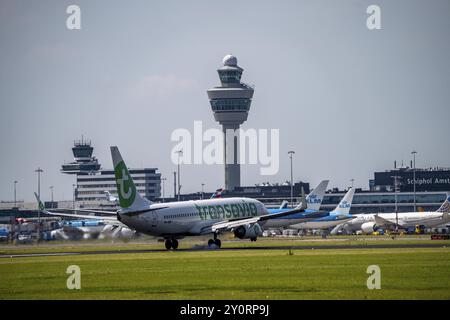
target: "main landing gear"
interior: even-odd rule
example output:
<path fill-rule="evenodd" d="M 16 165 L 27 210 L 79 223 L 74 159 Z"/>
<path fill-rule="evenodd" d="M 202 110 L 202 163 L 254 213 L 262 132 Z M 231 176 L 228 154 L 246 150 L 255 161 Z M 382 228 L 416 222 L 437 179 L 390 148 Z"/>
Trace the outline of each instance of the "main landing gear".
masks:
<path fill-rule="evenodd" d="M 221 243 L 220 239 L 217 238 L 217 233 L 214 233 L 214 239 L 209 239 L 208 243 L 208 247 L 210 247 L 210 248 L 214 245 L 218 248 L 219 248 L 221 247 Z"/>
<path fill-rule="evenodd" d="M 178 241 L 175 239 L 169 239 L 169 238 L 165 240 L 165 246 L 167 250 L 174 249 L 175 251 L 178 247 Z"/>

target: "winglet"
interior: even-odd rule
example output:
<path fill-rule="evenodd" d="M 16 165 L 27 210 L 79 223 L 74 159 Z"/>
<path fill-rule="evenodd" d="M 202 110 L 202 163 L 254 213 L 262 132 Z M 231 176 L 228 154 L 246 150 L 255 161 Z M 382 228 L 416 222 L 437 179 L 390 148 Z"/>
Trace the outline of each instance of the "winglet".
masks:
<path fill-rule="evenodd" d="M 301 188 L 301 195 L 300 202 L 295 209 L 298 209 L 303 210 L 303 211 L 307 209 L 307 202 L 303 186 Z"/>

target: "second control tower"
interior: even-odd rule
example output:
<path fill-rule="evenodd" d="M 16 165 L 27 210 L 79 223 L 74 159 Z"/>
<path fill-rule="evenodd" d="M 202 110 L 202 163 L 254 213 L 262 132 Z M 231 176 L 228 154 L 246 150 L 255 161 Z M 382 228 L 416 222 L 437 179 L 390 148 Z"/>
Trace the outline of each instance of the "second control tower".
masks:
<path fill-rule="evenodd" d="M 235 135 L 231 136 L 230 133 L 234 133 L 239 127 L 247 119 L 254 91 L 254 89 L 248 85 L 240 82 L 243 70 L 237 64 L 237 58 L 232 55 L 228 55 L 223 58 L 223 66 L 217 70 L 221 81 L 221 86 L 213 87 L 207 91 L 211 106 L 215 118 L 222 126 L 224 134 L 225 186 L 226 190 L 232 190 L 236 187 L 240 186 L 240 165 L 238 161 L 239 140 Z"/>

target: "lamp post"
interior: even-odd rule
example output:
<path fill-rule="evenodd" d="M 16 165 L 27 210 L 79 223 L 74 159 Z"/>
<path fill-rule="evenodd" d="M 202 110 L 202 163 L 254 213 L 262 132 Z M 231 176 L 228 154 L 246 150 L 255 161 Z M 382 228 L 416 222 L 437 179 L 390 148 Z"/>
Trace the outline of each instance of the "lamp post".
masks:
<path fill-rule="evenodd" d="M 40 176 L 43 171 L 44 170 L 39 167 L 34 171 L 38 174 L 38 197 L 41 202 L 40 193 Z M 40 214 L 41 211 L 38 204 L 38 220 L 37 235 L 37 239 L 39 242 L 40 238 L 40 223 L 41 225 Z"/>
<path fill-rule="evenodd" d="M 162 202 L 165 202 L 165 180 L 167 180 L 167 178 L 161 178 L 162 186 Z"/>
<path fill-rule="evenodd" d="M 201 186 L 202 186 L 201 197 L 202 201 L 204 198 L 204 187 L 205 183 L 202 183 Z"/>
<path fill-rule="evenodd" d="M 413 195 L 414 201 L 414 212 L 416 212 L 416 165 L 415 163 L 417 151 L 412 151 L 411 153 L 413 156 L 413 189 L 414 197 Z"/>
<path fill-rule="evenodd" d="M 354 179 L 352 179 L 354 178 L 350 179 L 351 185 L 352 189 L 354 185 Z"/>
<path fill-rule="evenodd" d="M 393 179 L 394 177 L 394 185 L 395 203 L 395 207 L 396 219 L 396 223 L 395 227 L 397 233 L 398 230 L 398 202 L 397 198 L 398 186 L 399 185 L 398 180 L 399 178 L 400 180 L 401 176 L 392 176 Z"/>
<path fill-rule="evenodd" d="M 180 157 L 183 153 L 183 151 L 181 150 L 177 150 L 179 151 L 174 152 L 178 154 L 177 172 L 178 178 L 178 196 L 178 201 L 180 201 L 180 192 L 181 188 L 180 179 Z"/>
<path fill-rule="evenodd" d="M 73 190 L 73 209 L 75 209 L 75 197 L 76 185 L 74 184 L 72 184 Z"/>
<path fill-rule="evenodd" d="M 293 205 L 293 164 L 292 157 L 293 159 L 293 154 L 295 154 L 295 151 L 291 151 L 293 150 L 289 151 L 288 152 L 290 159 L 290 186 L 291 184 L 290 192 L 290 196 L 291 208 Z"/>
<path fill-rule="evenodd" d="M 17 208 L 17 198 L 16 194 L 17 196 L 16 190 L 16 186 L 18 182 L 18 181 L 15 180 L 14 183 L 14 207 Z"/>
<path fill-rule="evenodd" d="M 51 204 L 52 202 L 51 206 L 52 210 L 54 207 L 54 195 L 53 197 L 54 186 L 50 186 L 51 194 Z"/>

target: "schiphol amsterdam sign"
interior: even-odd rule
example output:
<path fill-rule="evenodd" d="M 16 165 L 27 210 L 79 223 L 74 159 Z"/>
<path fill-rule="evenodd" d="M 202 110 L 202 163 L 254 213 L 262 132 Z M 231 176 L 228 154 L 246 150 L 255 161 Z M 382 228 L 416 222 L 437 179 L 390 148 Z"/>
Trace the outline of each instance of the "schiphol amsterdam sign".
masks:
<path fill-rule="evenodd" d="M 415 179 L 416 183 L 416 185 L 431 185 L 435 184 L 442 185 L 449 184 L 450 186 L 450 178 L 423 178 L 419 179 Z M 413 185 L 414 183 L 414 179 L 407 179 L 406 183 L 409 185 Z"/>

